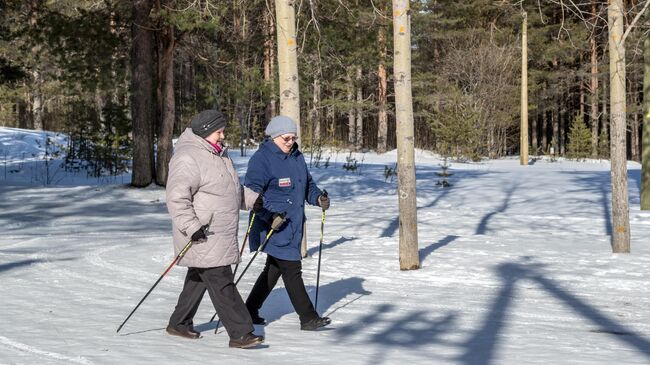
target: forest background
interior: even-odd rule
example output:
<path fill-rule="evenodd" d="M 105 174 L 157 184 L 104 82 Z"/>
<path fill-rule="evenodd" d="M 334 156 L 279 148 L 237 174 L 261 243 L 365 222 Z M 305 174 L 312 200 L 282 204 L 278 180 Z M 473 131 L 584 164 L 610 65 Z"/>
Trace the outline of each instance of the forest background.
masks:
<path fill-rule="evenodd" d="M 66 161 L 73 169 L 87 169 L 90 174 L 117 174 L 129 169 L 134 154 L 150 154 L 150 173 L 133 185 L 165 184 L 172 139 L 180 134 L 194 114 L 206 108 L 220 108 L 229 118 L 228 143 L 241 151 L 262 139 L 265 125 L 279 110 L 274 2 L 269 0 L 135 0 L 131 1 L 95 0 L 26 1 L 0 0 L 0 125 L 62 132 L 71 136 Z M 440 1 L 411 1 L 412 68 L 415 139 L 416 147 L 460 159 L 496 158 L 519 153 L 522 13 L 528 13 L 528 104 L 529 146 L 532 155 L 607 158 L 609 153 L 609 121 L 607 1 Z M 301 147 L 317 154 L 321 147 L 383 152 L 396 147 L 392 61 L 392 10 L 390 0 L 304 0 L 295 2 L 301 114 Z M 645 13 L 626 39 L 627 158 L 640 162 L 643 91 L 643 43 L 649 26 Z M 624 1 L 626 25 L 643 9 L 643 1 Z"/>

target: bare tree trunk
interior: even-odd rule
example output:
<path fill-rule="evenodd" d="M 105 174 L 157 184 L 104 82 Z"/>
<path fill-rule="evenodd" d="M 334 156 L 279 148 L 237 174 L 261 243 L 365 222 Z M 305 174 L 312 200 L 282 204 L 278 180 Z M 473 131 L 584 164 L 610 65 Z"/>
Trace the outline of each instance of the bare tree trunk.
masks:
<path fill-rule="evenodd" d="M 624 31 L 624 8 L 622 0 L 609 0 L 608 12 L 610 75 L 611 145 L 610 155 L 611 163 L 612 198 L 612 214 L 613 218 L 612 247 L 614 253 L 630 253 L 630 235 L 626 156 L 626 135 L 625 62 L 625 46 L 622 38 Z"/>
<path fill-rule="evenodd" d="M 529 143 L 528 136 L 528 93 L 527 70 L 527 13 L 523 11 L 522 16 L 522 58 L 521 65 L 522 69 L 521 74 L 521 114 L 520 137 L 520 165 L 528 165 L 528 147 Z"/>
<path fill-rule="evenodd" d="M 644 94 L 643 104 L 642 151 L 642 163 L 641 184 L 640 188 L 641 192 L 640 209 L 643 210 L 650 210 L 650 37 L 645 37 L 644 44 L 644 64 L 643 87 L 643 96 Z"/>
<path fill-rule="evenodd" d="M 276 0 L 276 24 L 278 52 L 279 85 L 280 87 L 280 114 L 289 117 L 295 121 L 297 125 L 297 135 L 300 136 L 300 113 L 299 84 L 297 60 L 296 23 L 294 4 L 295 0 Z"/>
<path fill-rule="evenodd" d="M 34 130 L 43 130 L 44 128 L 43 118 L 44 110 L 43 96 L 41 87 L 43 83 L 43 79 L 42 74 L 37 68 L 31 72 L 33 81 L 32 85 L 33 85 L 32 89 L 30 90 L 33 122 L 32 126 Z"/>
<path fill-rule="evenodd" d="M 542 142 L 541 148 L 545 155 L 548 150 L 548 122 L 549 124 L 548 115 L 548 111 L 544 110 L 542 113 L 541 135 L 542 139 L 541 144 Z"/>
<path fill-rule="evenodd" d="M 531 137 L 532 141 L 531 143 L 533 151 L 533 154 L 538 155 L 538 147 L 539 149 L 538 142 L 538 134 L 537 130 L 538 126 L 538 119 L 539 115 L 536 111 L 535 114 L 531 121 Z"/>
<path fill-rule="evenodd" d="M 558 152 L 560 156 L 564 156 L 564 149 L 566 138 L 565 139 L 566 133 L 566 110 L 567 108 L 564 102 L 560 102 L 558 114 Z M 569 92 L 567 88 L 566 96 L 561 99 L 563 100 L 567 100 Z"/>
<path fill-rule="evenodd" d="M 264 56 L 264 62 L 263 66 L 265 83 L 270 86 L 271 92 L 271 97 L 265 108 L 265 121 L 264 126 L 266 126 L 272 117 L 273 118 L 276 114 L 276 103 L 274 70 L 275 56 L 275 43 L 274 41 L 275 31 L 274 17 L 272 16 L 274 6 L 273 2 L 267 2 L 271 8 L 269 11 L 265 11 L 264 15 L 265 29 Z"/>
<path fill-rule="evenodd" d="M 174 61 L 175 39 L 174 30 L 173 26 L 165 26 L 160 30 L 159 71 L 159 75 L 158 79 L 160 84 L 162 107 L 160 115 L 161 121 L 157 142 L 156 167 L 156 183 L 165 187 L 168 174 L 168 165 L 172 155 L 173 150 L 172 141 L 175 118 L 174 72 Z"/>
<path fill-rule="evenodd" d="M 361 85 L 362 74 L 362 70 L 361 66 L 358 66 L 356 72 L 356 102 L 357 100 L 356 109 L 356 136 L 355 140 L 356 144 L 355 146 L 357 150 L 362 150 L 363 146 L 363 91 Z"/>
<path fill-rule="evenodd" d="M 43 80 L 43 76 L 38 62 L 35 63 L 30 73 L 32 77 L 31 80 L 32 82 L 28 92 L 29 94 L 29 102 L 31 106 L 31 127 L 35 130 L 41 131 L 44 129 L 43 120 L 43 114 L 44 107 L 42 90 Z M 30 1 L 29 4 L 30 14 L 29 23 L 32 28 L 37 25 L 37 14 L 40 1 Z M 36 55 L 40 53 L 41 45 L 36 45 L 31 48 L 32 54 Z"/>
<path fill-rule="evenodd" d="M 401 270 L 407 270 L 418 269 L 420 265 L 419 261 L 417 227 L 416 182 L 414 156 L 414 133 L 411 76 L 411 49 L 410 26 L 410 4 L 408 0 L 393 0 L 393 16 L 395 97 L 397 128 L 398 164 L 399 236 L 399 258 Z"/>
<path fill-rule="evenodd" d="M 596 33 L 595 29 L 598 17 L 596 5 L 596 0 L 591 0 L 592 10 L 592 18 L 593 26 L 592 33 L 590 37 L 591 55 L 591 69 L 590 98 L 590 112 L 591 134 L 592 158 L 596 158 L 598 154 L 598 129 L 599 125 L 598 110 L 598 66 Z"/>
<path fill-rule="evenodd" d="M 348 141 L 350 148 L 353 148 L 356 144 L 355 117 L 355 108 L 352 106 L 354 98 L 354 86 L 351 78 L 348 72 L 346 75 L 346 79 L 348 87 L 347 92 L 346 98 L 350 106 L 348 112 Z"/>
<path fill-rule="evenodd" d="M 319 75 L 315 75 L 313 83 L 313 90 L 312 107 L 310 113 L 310 118 L 313 129 L 313 135 L 312 133 L 313 141 L 320 146 L 321 144 L 321 129 L 320 106 L 320 94 L 321 90 L 320 81 Z"/>
<path fill-rule="evenodd" d="M 154 177 L 153 132 L 153 115 L 154 103 L 153 96 L 154 92 L 153 85 L 153 36 L 152 27 L 149 20 L 149 15 L 153 6 L 152 0 L 133 0 L 133 13 L 131 59 L 131 110 L 133 126 L 133 159 L 132 186 L 141 187 L 149 185 Z"/>
<path fill-rule="evenodd" d="M 328 126 L 328 130 L 327 132 L 328 138 L 333 137 L 335 130 L 335 125 L 336 119 L 334 106 L 330 105 L 326 107 L 326 122 Z"/>
<path fill-rule="evenodd" d="M 553 155 L 556 156 L 559 154 L 559 126 L 560 110 L 551 110 L 551 117 L 553 133 L 552 142 Z M 559 104 L 556 104 L 555 107 L 559 109 Z"/>
<path fill-rule="evenodd" d="M 388 120 L 387 109 L 387 75 L 385 65 L 385 61 L 387 54 L 385 27 L 379 26 L 378 43 L 380 58 L 378 68 L 378 118 L 377 151 L 380 153 L 386 152 L 387 148 Z"/>
<path fill-rule="evenodd" d="M 638 113 L 634 112 L 631 125 L 631 131 L 630 135 L 631 139 L 631 159 L 635 161 L 640 162 L 640 151 L 639 147 L 640 143 L 640 136 L 639 129 L 640 125 L 638 116 Z"/>

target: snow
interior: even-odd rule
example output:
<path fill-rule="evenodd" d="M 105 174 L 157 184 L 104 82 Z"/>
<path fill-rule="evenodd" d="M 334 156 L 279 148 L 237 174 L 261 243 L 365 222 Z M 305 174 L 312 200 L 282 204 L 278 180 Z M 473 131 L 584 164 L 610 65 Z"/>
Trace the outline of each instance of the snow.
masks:
<path fill-rule="evenodd" d="M 164 330 L 182 285 L 185 268 L 173 267 L 120 332 L 115 330 L 173 259 L 170 219 L 166 211 L 164 189 L 157 187 L 138 189 L 127 187 L 129 177 L 86 179 L 84 174 L 69 174 L 50 186 L 35 178 L 42 167 L 40 133 L 0 127 L 0 174 L 0 298 L 0 364 L 144 364 L 209 363 L 232 364 L 605 364 L 650 364 L 650 246 L 650 212 L 639 211 L 640 165 L 628 163 L 632 254 L 612 254 L 610 245 L 611 217 L 609 162 L 538 159 L 525 168 L 514 158 L 467 163 L 451 161 L 450 189 L 437 186 L 440 158 L 425 151 L 417 151 L 418 229 L 421 269 L 410 271 L 399 271 L 396 182 L 383 179 L 384 166 L 395 166 L 396 152 L 352 154 L 362 165 L 359 175 L 341 169 L 348 154 L 342 151 L 324 151 L 323 158 L 330 157 L 330 167 L 311 168 L 315 180 L 331 194 L 332 206 L 326 214 L 318 311 L 332 318 L 333 324 L 320 332 L 302 332 L 281 281 L 260 311 L 270 324 L 255 331 L 267 337 L 263 347 L 249 350 L 229 349 L 224 328 L 213 334 L 216 322 L 207 323 L 214 312 L 207 294 L 194 321 L 203 338 L 193 341 L 167 335 Z M 320 210 L 307 208 L 310 257 L 303 260 L 304 281 L 314 299 L 320 234 Z M 257 258 L 238 286 L 245 299 L 264 262 L 263 255 Z M 231 151 L 241 177 L 245 172 L 247 158 Z M 241 212 L 240 241 L 246 228 L 246 212 Z M 246 264 L 253 255 L 247 251 L 242 260 Z M 23 167 L 32 162 L 32 173 Z"/>

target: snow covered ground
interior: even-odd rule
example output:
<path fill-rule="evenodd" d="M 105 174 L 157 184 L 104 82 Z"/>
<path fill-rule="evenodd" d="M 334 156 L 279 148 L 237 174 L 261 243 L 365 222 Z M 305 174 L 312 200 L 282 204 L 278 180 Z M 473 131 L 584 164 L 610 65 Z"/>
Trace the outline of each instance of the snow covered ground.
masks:
<path fill-rule="evenodd" d="M 451 163 L 451 189 L 437 186 L 440 158 L 423 151 L 417 152 L 418 224 L 421 270 L 399 272 L 396 182 L 383 179 L 384 166 L 393 166 L 396 153 L 355 155 L 363 164 L 359 175 L 341 169 L 347 153 L 328 152 L 330 166 L 311 169 L 314 178 L 332 196 L 332 208 L 327 211 L 318 310 L 334 319 L 331 326 L 320 332 L 302 332 L 281 282 L 271 295 L 260 313 L 270 324 L 255 330 L 267 337 L 263 347 L 250 350 L 229 349 L 223 327 L 214 335 L 215 323 L 207 323 L 214 312 L 207 295 L 194 321 L 204 337 L 194 341 L 166 335 L 164 330 L 182 285 L 184 268 L 173 268 L 119 333 L 115 330 L 174 258 L 163 188 L 133 189 L 116 180 L 113 186 L 75 176 L 63 178 L 58 185 L 45 186 L 22 166 L 22 180 L 16 171 L 35 144 L 26 142 L 25 131 L 0 127 L 0 174 L 0 364 L 333 364 L 650 364 L 650 212 L 639 211 L 639 164 L 629 163 L 629 181 L 632 254 L 613 255 L 610 247 L 611 217 L 609 165 L 606 161 L 579 162 L 538 160 L 526 167 L 519 166 L 518 159 L 489 160 L 478 163 Z M 303 261 L 305 281 L 313 298 L 315 290 L 320 218 L 318 208 L 307 208 L 310 257 Z M 240 283 L 240 291 L 245 299 L 265 259 L 259 256 Z M 242 177 L 248 161 L 232 151 Z M 240 241 L 246 228 L 246 213 L 241 213 Z M 243 258 L 245 264 L 253 255 L 247 252 Z"/>

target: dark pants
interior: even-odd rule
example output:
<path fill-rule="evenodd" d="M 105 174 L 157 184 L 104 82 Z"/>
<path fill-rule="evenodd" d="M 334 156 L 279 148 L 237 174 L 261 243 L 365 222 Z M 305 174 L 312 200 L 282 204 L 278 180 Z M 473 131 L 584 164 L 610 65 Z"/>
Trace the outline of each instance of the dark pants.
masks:
<path fill-rule="evenodd" d="M 264 269 L 258 278 L 246 301 L 246 306 L 252 315 L 256 315 L 266 299 L 271 292 L 281 276 L 293 307 L 299 316 L 301 324 L 319 317 L 313 306 L 305 288 L 302 278 L 302 270 L 301 261 L 288 261 L 275 258 L 267 254 L 267 258 Z"/>
<path fill-rule="evenodd" d="M 230 265 L 212 268 L 188 268 L 183 288 L 174 311 L 171 316 L 169 322 L 172 327 L 193 329 L 193 320 L 204 294 L 207 290 L 216 311 L 228 334 L 232 338 L 239 338 L 254 330 L 250 315 L 233 281 L 233 275 Z"/>

